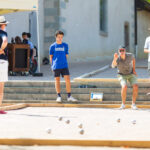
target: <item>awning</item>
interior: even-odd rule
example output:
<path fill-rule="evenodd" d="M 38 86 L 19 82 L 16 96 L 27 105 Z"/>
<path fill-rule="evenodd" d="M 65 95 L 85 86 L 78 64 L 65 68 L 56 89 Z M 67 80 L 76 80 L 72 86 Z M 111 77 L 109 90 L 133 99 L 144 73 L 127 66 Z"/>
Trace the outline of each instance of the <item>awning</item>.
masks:
<path fill-rule="evenodd" d="M 38 10 L 38 0 L 0 0 L 0 15 L 14 12 L 23 11 L 27 11 Z"/>

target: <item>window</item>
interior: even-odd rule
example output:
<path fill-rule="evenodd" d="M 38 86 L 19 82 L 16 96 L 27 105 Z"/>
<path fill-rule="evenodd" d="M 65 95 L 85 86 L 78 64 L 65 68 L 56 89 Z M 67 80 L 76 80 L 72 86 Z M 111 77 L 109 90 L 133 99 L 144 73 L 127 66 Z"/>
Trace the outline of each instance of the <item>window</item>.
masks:
<path fill-rule="evenodd" d="M 124 27 L 124 44 L 126 48 L 127 52 L 129 52 L 130 43 L 129 34 L 130 36 L 129 23 L 127 22 L 125 22 Z"/>
<path fill-rule="evenodd" d="M 107 23 L 108 23 L 107 18 L 107 9 L 108 11 L 107 6 L 107 2 L 108 4 L 107 0 L 100 0 L 100 31 L 106 33 L 107 33 L 107 26 L 108 28 Z"/>

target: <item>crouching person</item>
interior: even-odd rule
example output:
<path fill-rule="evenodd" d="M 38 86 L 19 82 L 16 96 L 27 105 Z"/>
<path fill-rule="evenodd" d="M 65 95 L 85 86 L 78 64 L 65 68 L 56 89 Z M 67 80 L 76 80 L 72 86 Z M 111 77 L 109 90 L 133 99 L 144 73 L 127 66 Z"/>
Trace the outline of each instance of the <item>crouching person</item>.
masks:
<path fill-rule="evenodd" d="M 122 102 L 120 109 L 125 109 L 125 106 L 127 94 L 127 82 L 129 82 L 133 88 L 132 103 L 131 108 L 135 110 L 136 109 L 137 109 L 136 105 L 136 101 L 138 94 L 137 76 L 137 74 L 135 70 L 135 64 L 136 62 L 134 57 L 133 54 L 129 53 L 126 53 L 126 51 L 125 47 L 121 46 L 120 46 L 118 51 L 119 52 L 114 54 L 114 58 L 112 63 L 112 67 L 116 67 L 117 65 L 118 71 L 118 78 L 120 82 L 122 90 L 121 88 L 121 92 Z"/>

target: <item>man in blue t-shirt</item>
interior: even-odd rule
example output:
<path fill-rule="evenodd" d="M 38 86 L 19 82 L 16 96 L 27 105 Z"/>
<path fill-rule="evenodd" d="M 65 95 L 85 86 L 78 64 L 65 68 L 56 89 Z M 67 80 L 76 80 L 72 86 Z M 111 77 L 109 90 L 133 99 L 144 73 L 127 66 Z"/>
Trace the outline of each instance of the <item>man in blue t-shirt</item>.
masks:
<path fill-rule="evenodd" d="M 55 35 L 56 39 L 56 42 L 51 45 L 49 50 L 50 60 L 53 72 L 54 72 L 55 82 L 56 91 L 58 95 L 57 99 L 55 100 L 58 102 L 62 102 L 61 96 L 60 83 L 60 76 L 61 74 L 63 78 L 64 77 L 66 84 L 66 88 L 68 95 L 68 99 L 67 97 L 68 102 L 77 102 L 77 100 L 71 96 L 71 91 L 70 76 L 69 72 L 67 59 L 69 52 L 68 44 L 67 44 L 63 42 L 64 33 L 61 31 L 57 31 Z"/>

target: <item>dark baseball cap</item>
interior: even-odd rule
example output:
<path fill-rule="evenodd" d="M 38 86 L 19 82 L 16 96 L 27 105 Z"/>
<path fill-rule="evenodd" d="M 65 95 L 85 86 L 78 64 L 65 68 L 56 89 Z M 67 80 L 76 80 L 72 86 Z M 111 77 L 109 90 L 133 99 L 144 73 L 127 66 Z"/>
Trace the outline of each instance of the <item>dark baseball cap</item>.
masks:
<path fill-rule="evenodd" d="M 119 46 L 118 50 L 122 49 L 126 49 L 126 47 L 124 46 Z"/>

